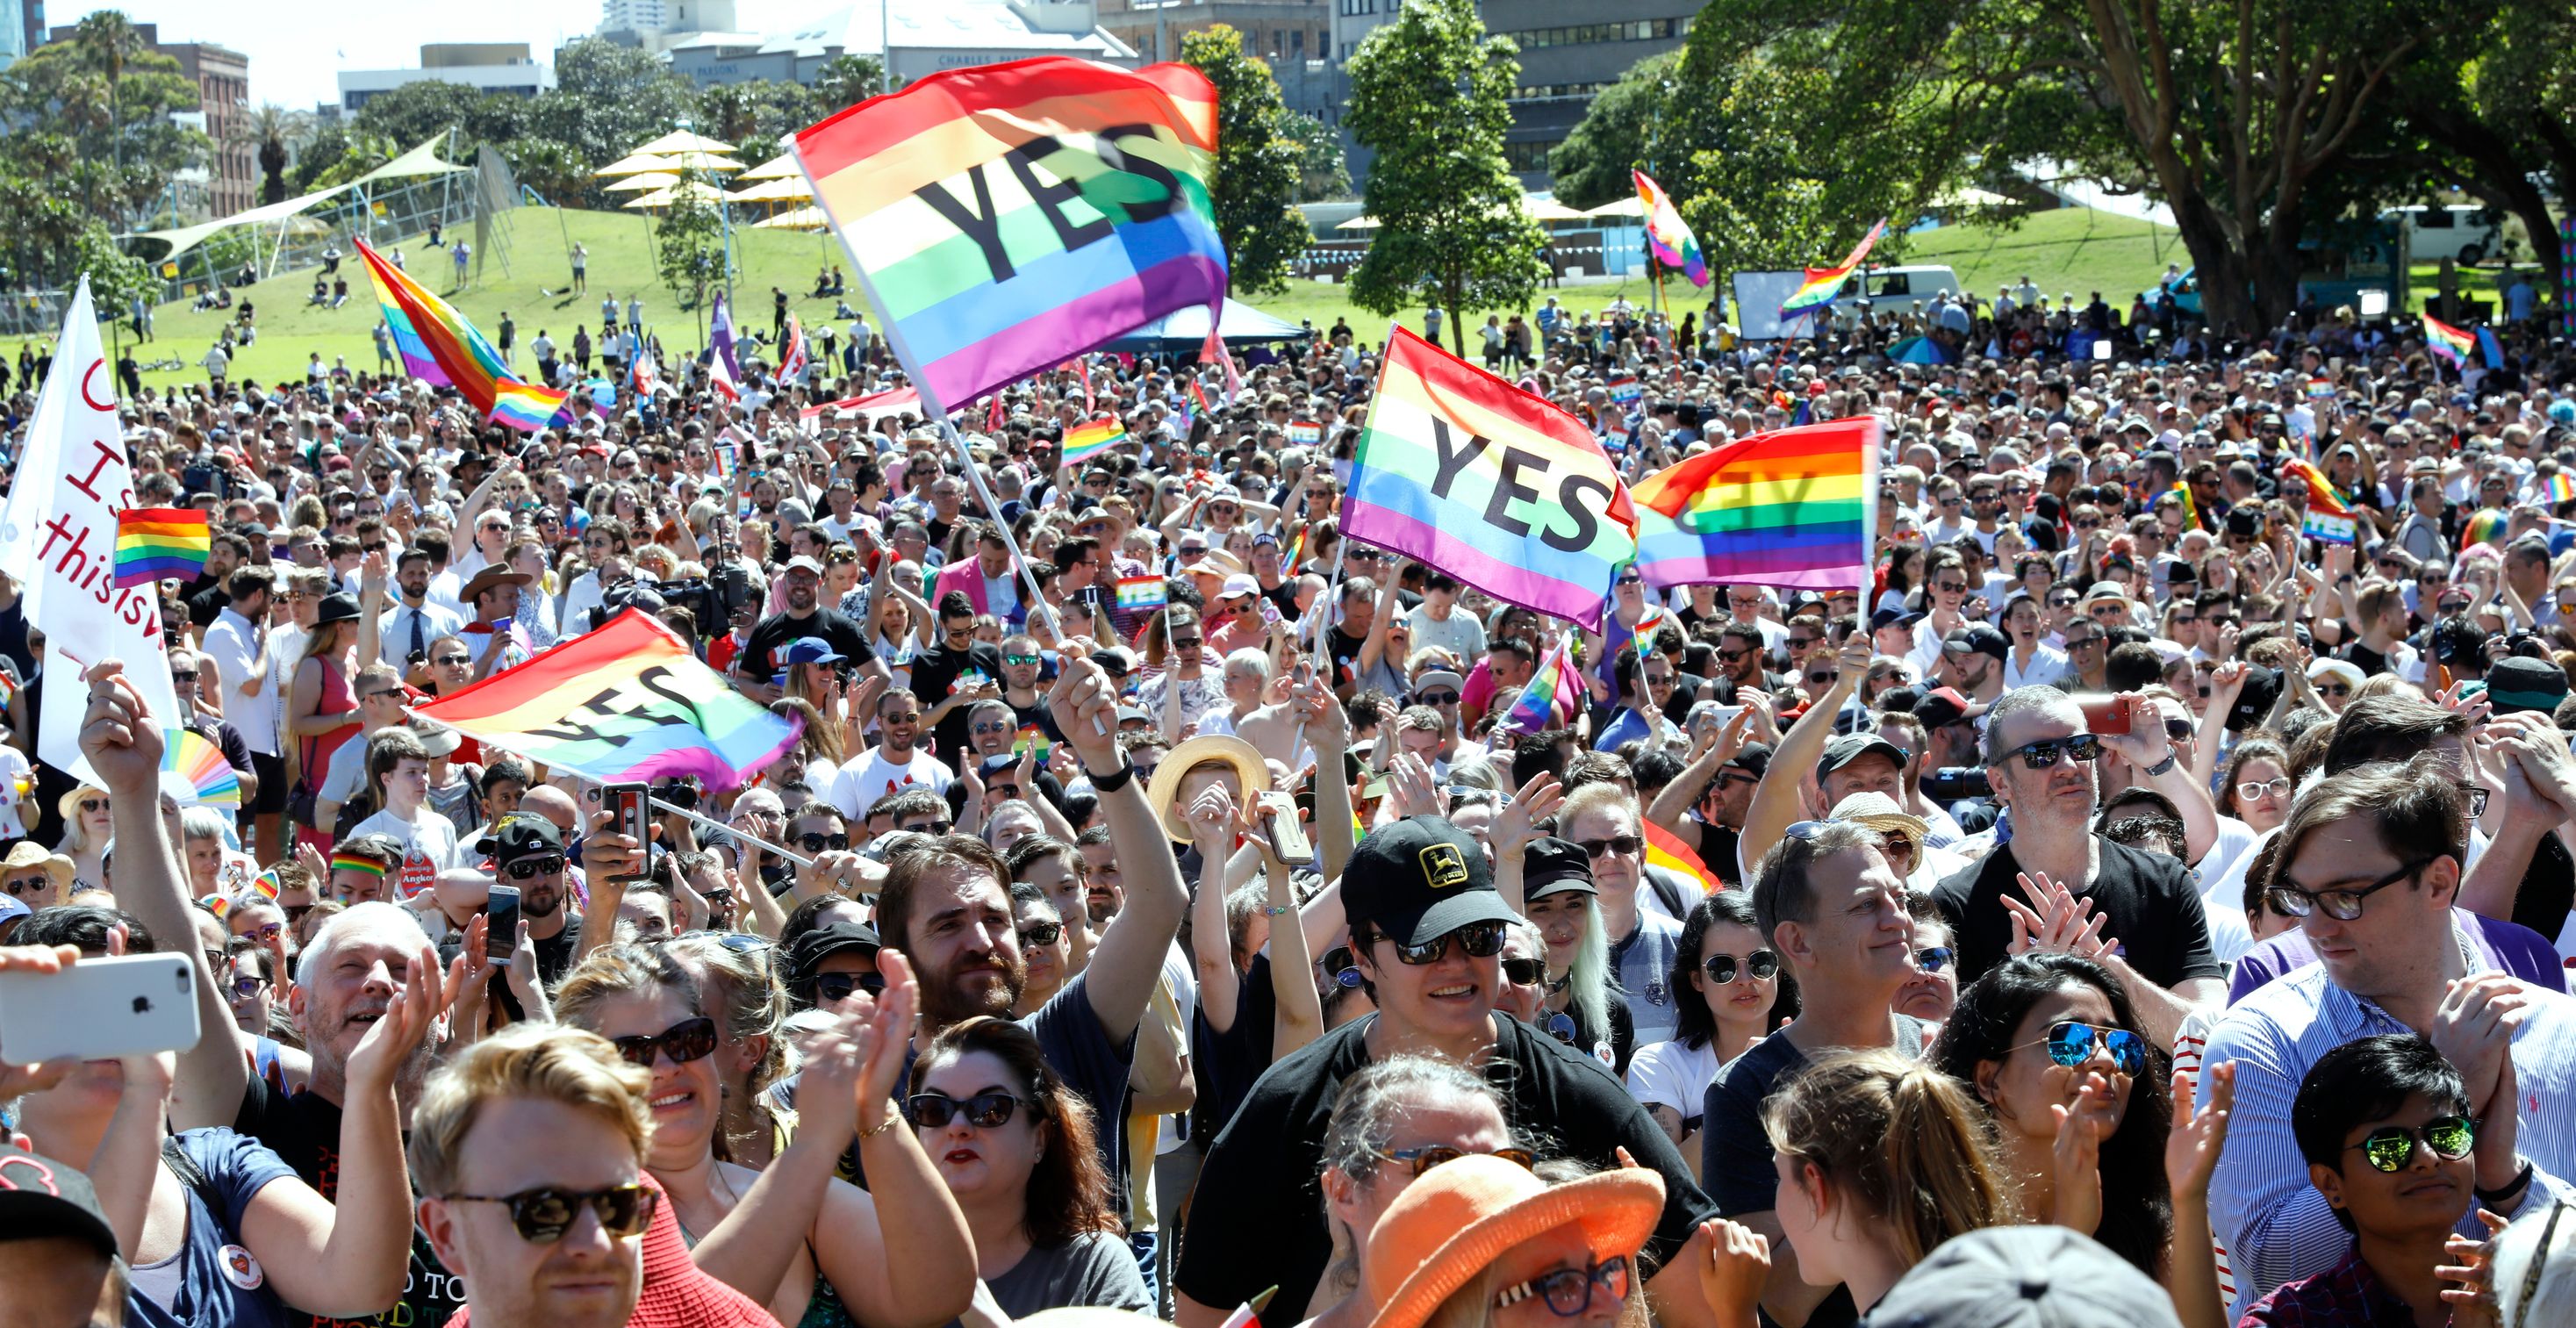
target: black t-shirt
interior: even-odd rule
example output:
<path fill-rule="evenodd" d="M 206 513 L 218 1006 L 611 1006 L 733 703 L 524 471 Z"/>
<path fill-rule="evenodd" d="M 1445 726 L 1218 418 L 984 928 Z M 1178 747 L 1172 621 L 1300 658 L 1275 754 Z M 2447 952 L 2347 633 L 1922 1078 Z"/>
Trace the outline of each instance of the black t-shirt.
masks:
<path fill-rule="evenodd" d="M 755 625 L 736 664 L 739 674 L 755 682 L 769 683 L 778 671 L 775 654 L 796 639 L 809 636 L 824 639 L 834 651 L 847 657 L 854 667 L 872 662 L 875 657 L 861 628 L 854 620 L 832 608 L 820 608 L 802 620 L 783 613 L 766 618 Z"/>
<path fill-rule="evenodd" d="M 1333 662 L 1333 675 L 1331 682 L 1336 685 L 1355 682 L 1357 663 L 1366 639 L 1366 635 L 1351 635 L 1338 626 L 1327 629 L 1327 642 Z"/>
<path fill-rule="evenodd" d="M 952 650 L 943 642 L 919 651 L 912 666 L 910 690 L 921 703 L 925 713 L 947 700 L 955 690 L 959 679 L 970 670 L 978 671 L 998 685 L 1002 679 L 1003 662 L 998 648 L 972 638 L 963 650 Z M 961 769 L 960 762 L 969 760 L 969 716 L 972 706 L 961 705 L 951 710 L 934 728 L 939 758 Z"/>
<path fill-rule="evenodd" d="M 1225 1202 L 1195 1204 L 1182 1243 L 1176 1287 L 1204 1306 L 1235 1306 L 1276 1284 L 1279 1304 L 1303 1308 L 1312 1296 L 1332 1254 L 1320 1187 L 1322 1140 L 1340 1084 L 1370 1062 L 1365 1036 L 1376 1016 L 1348 1023 L 1269 1068 L 1211 1146 L 1200 1179 L 1201 1196 L 1224 1196 Z M 1498 1092 L 1515 1135 L 1535 1142 L 1544 1153 L 1604 1167 L 1616 1165 L 1615 1149 L 1624 1146 L 1641 1163 L 1662 1173 L 1667 1190 L 1665 1210 L 1643 1253 L 1650 1266 L 1668 1266 L 1697 1224 L 1716 1212 L 1663 1132 L 1604 1066 L 1525 1023 L 1497 1014 L 1497 1041 L 1483 1071 Z"/>
<path fill-rule="evenodd" d="M 250 1077 L 233 1130 L 257 1140 L 274 1151 L 326 1200 L 336 1201 L 342 1109 L 308 1090 L 286 1095 L 255 1075 Z M 429 1239 L 416 1227 L 401 1305 L 365 1319 L 340 1320 L 289 1309 L 290 1321 L 306 1328 L 325 1328 L 342 1324 L 363 1324 L 386 1328 L 441 1324 L 464 1304 L 462 1281 L 446 1271 Z"/>
<path fill-rule="evenodd" d="M 2388 670 L 2388 658 L 2384 653 L 2371 649 L 2356 640 L 2346 646 L 2344 654 L 2345 659 L 2356 666 L 2366 678 L 2376 676 Z"/>
<path fill-rule="evenodd" d="M 1701 1146 L 1703 1182 L 1720 1215 L 1730 1218 L 1776 1210 L 1777 1174 L 1762 1115 L 1765 1104 L 1777 1087 L 1806 1066 L 1810 1058 L 1785 1035 L 1774 1033 L 1754 1045 L 1721 1069 L 1703 1095 Z M 1808 1328 L 1846 1328 L 1858 1320 L 1858 1310 L 1846 1289 L 1837 1286 L 1807 1320 Z M 1910 1016 L 1896 1015 L 1896 1039 L 1892 1049 L 1911 1060 L 1921 1057 L 1927 1026 Z"/>
<path fill-rule="evenodd" d="M 584 918 L 577 914 L 566 917 L 563 929 L 552 937 L 532 940 L 541 981 L 550 988 L 562 978 L 572 965 L 574 953 L 580 942 Z M 567 898 L 560 908 L 570 909 L 570 899 L 567 887 Z"/>
<path fill-rule="evenodd" d="M 2148 981 L 2169 990 L 2187 979 L 2223 978 L 2225 970 L 2213 952 L 2204 907 L 2184 865 L 2174 858 L 2149 854 L 2097 837 L 2099 868 L 2090 886 L 2080 892 L 2106 920 L 2101 933 L 2115 941 L 2126 963 Z M 2007 958 L 2012 935 L 2010 916 L 2001 900 L 2023 898 L 2015 879 L 2021 869 L 2008 843 L 1935 886 L 1932 898 L 1951 928 L 1962 988 Z"/>

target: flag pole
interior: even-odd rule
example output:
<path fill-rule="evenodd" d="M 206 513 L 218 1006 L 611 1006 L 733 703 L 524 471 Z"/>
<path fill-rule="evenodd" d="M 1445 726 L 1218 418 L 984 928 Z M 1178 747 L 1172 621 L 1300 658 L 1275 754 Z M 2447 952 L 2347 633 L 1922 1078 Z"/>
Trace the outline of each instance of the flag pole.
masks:
<path fill-rule="evenodd" d="M 755 844 L 772 854 L 809 869 L 815 865 L 812 859 L 793 853 L 779 846 L 746 833 L 726 823 L 720 822 L 689 809 L 680 807 L 657 796 L 648 796 L 648 801 L 654 806 L 666 812 L 678 815 L 721 832 L 732 838 Z"/>

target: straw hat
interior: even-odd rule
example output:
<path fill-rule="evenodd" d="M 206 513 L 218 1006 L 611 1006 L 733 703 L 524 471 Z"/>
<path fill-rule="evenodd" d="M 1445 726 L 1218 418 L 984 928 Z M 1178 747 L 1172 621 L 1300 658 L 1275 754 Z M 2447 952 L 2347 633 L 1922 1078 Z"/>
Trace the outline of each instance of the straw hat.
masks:
<path fill-rule="evenodd" d="M 74 883 L 76 867 L 70 858 L 47 850 L 30 840 L 21 840 L 11 846 L 4 860 L 0 860 L 0 870 L 15 872 L 29 867 L 41 865 L 53 880 L 58 890 L 68 890 Z"/>
<path fill-rule="evenodd" d="M 1634 1257 L 1653 1232 L 1664 1208 L 1665 1186 L 1660 1173 L 1641 1167 L 1616 1168 L 1552 1187 L 1525 1167 L 1496 1157 L 1469 1155 L 1431 1168 L 1388 1207 L 1371 1234 L 1363 1273 L 1361 1292 L 1380 1307 L 1370 1328 L 1420 1328 L 1445 1301 L 1515 1245 L 1568 1224 L 1580 1225 L 1596 1260 L 1613 1254 Z"/>
<path fill-rule="evenodd" d="M 1182 777 L 1197 765 L 1218 761 L 1231 767 L 1239 779 L 1238 809 L 1272 786 L 1268 768 L 1259 750 L 1246 740 L 1230 735 L 1209 735 L 1193 738 L 1170 751 L 1158 764 L 1148 789 L 1149 805 L 1155 808 L 1170 838 L 1185 845 L 1195 840 L 1183 808 L 1175 804 Z"/>
<path fill-rule="evenodd" d="M 58 814 L 64 822 L 78 824 L 78 805 L 85 798 L 93 796 L 104 799 L 110 796 L 107 790 L 89 785 L 81 785 L 62 794 L 58 800 Z"/>

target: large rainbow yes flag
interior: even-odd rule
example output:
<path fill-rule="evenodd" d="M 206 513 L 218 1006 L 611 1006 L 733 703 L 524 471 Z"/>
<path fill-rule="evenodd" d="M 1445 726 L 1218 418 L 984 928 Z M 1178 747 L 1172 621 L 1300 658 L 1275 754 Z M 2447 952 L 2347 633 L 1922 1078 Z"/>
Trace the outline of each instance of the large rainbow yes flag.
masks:
<path fill-rule="evenodd" d="M 524 382 L 509 368 L 500 354 L 469 321 L 362 241 L 353 241 L 367 266 L 407 374 L 430 384 L 454 386 L 484 417 L 530 432 L 567 417 L 566 391 Z"/>
<path fill-rule="evenodd" d="M 1830 305 L 1848 279 L 1860 266 L 1876 242 L 1885 234 L 1888 223 L 1883 219 L 1872 227 L 1842 264 L 1829 268 L 1810 268 L 1805 270 L 1805 281 L 1780 306 L 1780 318 L 1786 320 Z"/>
<path fill-rule="evenodd" d="M 1710 276 L 1693 232 L 1663 189 L 1642 171 L 1631 170 L 1643 208 L 1647 241 L 1656 260 L 1664 266 L 1681 271 L 1693 285 L 1703 287 L 1709 284 Z"/>
<path fill-rule="evenodd" d="M 1216 327 L 1229 281 L 1209 189 L 1217 140 L 1216 92 L 1204 74 L 1167 62 L 1129 71 L 1058 55 L 934 74 L 892 94 L 864 101 L 794 135 L 793 150 L 884 321 L 890 343 L 915 374 L 921 395 L 939 411 L 1089 351 L 1157 317 L 1192 306 L 1206 306 Z"/>
<path fill-rule="evenodd" d="M 1637 565 L 1647 584 L 1657 589 L 1696 584 L 1739 584 L 1818 589 L 1865 587 L 1871 583 L 1881 425 L 1875 417 L 1863 416 L 1748 436 L 1669 466 L 1637 484 L 1633 493 L 1640 510 Z"/>

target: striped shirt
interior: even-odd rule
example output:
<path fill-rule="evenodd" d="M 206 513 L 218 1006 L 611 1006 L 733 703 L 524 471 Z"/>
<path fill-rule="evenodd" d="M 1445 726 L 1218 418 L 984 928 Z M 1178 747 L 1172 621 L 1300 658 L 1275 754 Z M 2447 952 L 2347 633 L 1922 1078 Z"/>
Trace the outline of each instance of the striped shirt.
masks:
<path fill-rule="evenodd" d="M 2332 985 L 2322 963 L 2282 976 L 2228 1009 L 2207 1038 L 2203 1064 L 2236 1063 L 2235 1096 L 2225 1147 L 2211 1182 L 2212 1223 L 2238 1285 L 2231 1321 L 2283 1283 L 2333 1270 L 2352 1247 L 2352 1239 L 2312 1183 L 2292 1130 L 2292 1106 L 2305 1074 L 2331 1049 L 2362 1037 L 2413 1032 L 2375 1004 Z M 2513 1030 L 2512 1053 L 2522 1101 L 2518 1105 L 2517 1150 L 2538 1173 L 2514 1215 L 2576 1191 L 2557 1178 L 2576 1175 L 2576 997 L 2525 986 L 2524 1020 Z M 2496 971 L 2477 959 L 2454 923 L 2468 973 Z M 2462 1234 L 2486 1238 L 2472 1211 L 2462 1217 Z M 2207 1076 L 2196 1086 L 2199 1103 L 2208 1101 Z"/>

